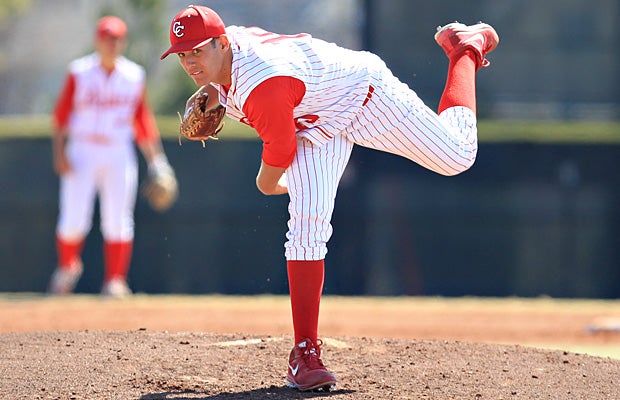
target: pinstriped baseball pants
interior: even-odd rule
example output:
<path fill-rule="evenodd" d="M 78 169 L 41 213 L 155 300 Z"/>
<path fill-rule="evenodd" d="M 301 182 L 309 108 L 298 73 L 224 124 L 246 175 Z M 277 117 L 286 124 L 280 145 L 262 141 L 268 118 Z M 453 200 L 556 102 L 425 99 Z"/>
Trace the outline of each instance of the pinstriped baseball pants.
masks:
<path fill-rule="evenodd" d="M 451 107 L 438 115 L 424 104 L 412 90 L 389 73 L 384 71 L 382 77 L 373 77 L 368 99 L 361 112 L 346 130 L 324 145 L 315 145 L 306 138 L 298 137 L 297 155 L 286 173 L 290 200 L 287 239 L 285 246 L 286 260 L 323 260 L 327 253 L 327 244 L 333 232 L 331 222 L 338 185 L 346 167 L 355 144 L 405 157 L 432 171 L 448 176 L 455 175 L 466 170 L 473 165 L 477 151 L 477 136 L 476 117 L 473 111 L 464 107 Z"/>

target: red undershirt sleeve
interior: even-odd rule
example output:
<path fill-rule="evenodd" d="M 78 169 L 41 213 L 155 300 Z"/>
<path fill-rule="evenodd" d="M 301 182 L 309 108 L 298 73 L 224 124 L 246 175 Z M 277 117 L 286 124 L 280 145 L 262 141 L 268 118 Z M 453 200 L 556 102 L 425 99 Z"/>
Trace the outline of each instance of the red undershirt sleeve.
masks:
<path fill-rule="evenodd" d="M 243 107 L 243 111 L 252 127 L 256 130 L 263 143 L 262 160 L 267 164 L 274 167 L 287 168 L 293 160 L 295 155 L 297 146 L 296 139 L 296 128 L 294 120 L 294 109 L 301 101 L 305 93 L 305 85 L 298 79 L 286 76 L 278 76 L 266 80 L 253 89 Z"/>
<path fill-rule="evenodd" d="M 66 77 L 55 106 L 53 114 L 53 121 L 56 131 L 62 131 L 68 124 L 70 116 L 73 110 L 73 99 L 75 91 L 75 77 L 70 72 Z"/>
<path fill-rule="evenodd" d="M 137 143 L 143 143 L 155 139 L 159 137 L 159 132 L 155 120 L 154 114 L 147 100 L 146 91 L 143 91 L 137 107 L 134 119 L 135 139 Z"/>

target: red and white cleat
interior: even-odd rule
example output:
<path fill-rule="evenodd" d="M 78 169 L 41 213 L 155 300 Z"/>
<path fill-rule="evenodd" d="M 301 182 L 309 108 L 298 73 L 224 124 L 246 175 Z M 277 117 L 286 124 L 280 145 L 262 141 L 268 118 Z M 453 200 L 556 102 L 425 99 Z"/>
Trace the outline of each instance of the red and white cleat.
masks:
<path fill-rule="evenodd" d="M 324 365 L 320 357 L 322 341 L 315 344 L 309 339 L 305 339 L 294 347 L 291 352 L 289 358 L 288 372 L 286 378 L 286 384 L 290 387 L 303 391 L 319 390 L 328 391 L 334 388 L 337 380 L 335 375 L 329 372 Z"/>
<path fill-rule="evenodd" d="M 69 268 L 64 268 L 58 267 L 53 273 L 48 286 L 48 293 L 54 295 L 67 295 L 72 293 L 82 274 L 83 268 L 81 262 L 77 262 Z"/>
<path fill-rule="evenodd" d="M 480 23 L 468 26 L 458 22 L 454 22 L 443 26 L 439 26 L 435 35 L 434 34 L 435 41 L 439 44 L 450 59 L 468 49 L 473 50 L 476 57 L 476 61 L 477 69 L 489 67 L 490 63 L 486 58 L 486 55 L 495 49 L 499 42 L 499 36 L 493 27 L 485 23 Z"/>
<path fill-rule="evenodd" d="M 124 279 L 116 278 L 112 278 L 103 284 L 101 292 L 103 296 L 115 298 L 123 298 L 132 295 L 132 292 L 127 283 Z"/>

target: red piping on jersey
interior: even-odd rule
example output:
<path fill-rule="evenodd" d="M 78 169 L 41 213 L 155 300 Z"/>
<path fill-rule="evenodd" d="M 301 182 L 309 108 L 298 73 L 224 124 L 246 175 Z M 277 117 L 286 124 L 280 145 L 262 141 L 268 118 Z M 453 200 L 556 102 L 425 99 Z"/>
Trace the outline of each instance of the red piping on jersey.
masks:
<path fill-rule="evenodd" d="M 373 93 L 375 89 L 374 88 L 371 84 L 369 87 L 369 90 L 365 99 L 362 105 L 363 106 L 365 106 L 369 101 L 372 97 L 372 93 Z"/>

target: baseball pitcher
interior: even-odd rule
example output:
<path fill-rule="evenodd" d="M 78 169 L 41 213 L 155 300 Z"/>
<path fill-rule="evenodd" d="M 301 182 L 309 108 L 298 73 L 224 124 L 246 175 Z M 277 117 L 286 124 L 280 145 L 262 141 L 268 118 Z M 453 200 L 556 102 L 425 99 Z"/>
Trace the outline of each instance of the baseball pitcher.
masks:
<path fill-rule="evenodd" d="M 188 102 L 184 119 L 193 119 L 194 110 L 202 110 L 199 119 L 213 119 L 209 112 L 223 106 L 227 115 L 254 128 L 263 142 L 261 163 L 256 179 L 257 188 L 266 195 L 286 194 L 290 197 L 287 240 L 284 246 L 290 291 L 294 337 L 294 344 L 289 356 L 286 384 L 300 390 L 328 390 L 336 384 L 336 376 L 327 370 L 321 359 L 321 341 L 318 336 L 319 309 L 324 279 L 324 261 L 332 231 L 331 221 L 338 185 L 355 144 L 402 156 L 434 172 L 448 176 L 459 174 L 473 165 L 477 151 L 475 76 L 477 70 L 489 65 L 486 55 L 497 47 L 499 37 L 490 25 L 482 23 L 470 26 L 454 22 L 439 28 L 434 37 L 449 59 L 446 85 L 437 113 L 427 107 L 414 91 L 395 77 L 379 57 L 369 52 L 349 50 L 302 33 L 294 35 L 280 35 L 255 27 L 225 26 L 219 15 L 207 7 L 189 6 L 175 16 L 170 25 L 170 46 L 161 58 L 175 54 L 184 70 L 200 88 Z M 193 140 L 214 136 L 213 132 L 196 133 L 197 128 L 186 131 L 182 123 L 181 133 Z M 203 106 L 195 106 L 197 97 L 203 100 Z M 218 126 L 211 121 L 208 126 Z"/>

